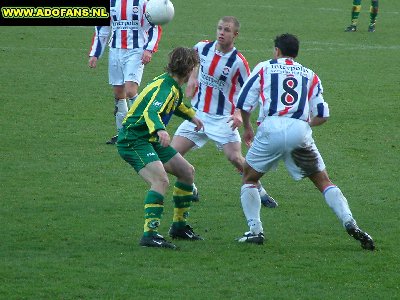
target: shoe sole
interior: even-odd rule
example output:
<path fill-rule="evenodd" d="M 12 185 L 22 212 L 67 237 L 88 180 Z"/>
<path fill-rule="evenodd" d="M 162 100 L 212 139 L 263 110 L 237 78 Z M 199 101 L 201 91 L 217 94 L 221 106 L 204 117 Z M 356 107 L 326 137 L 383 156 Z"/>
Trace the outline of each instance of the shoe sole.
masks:
<path fill-rule="evenodd" d="M 263 245 L 265 240 L 265 238 L 260 238 L 262 237 L 256 236 L 251 238 L 244 236 L 241 237 L 236 239 L 239 243 L 245 243 L 252 244 Z"/>
<path fill-rule="evenodd" d="M 141 247 L 146 248 L 154 248 L 167 249 L 176 250 L 179 249 L 175 246 L 176 247 L 164 246 L 154 246 L 144 245 L 140 245 Z"/>
<path fill-rule="evenodd" d="M 193 241 L 200 240 L 204 240 L 203 238 L 197 235 L 187 236 L 174 235 L 169 233 L 169 237 L 173 239 L 188 240 Z"/>
<path fill-rule="evenodd" d="M 273 202 L 267 201 L 269 202 L 263 201 L 265 202 L 261 202 L 263 206 L 270 208 L 275 208 L 279 205 L 275 202 Z"/>
<path fill-rule="evenodd" d="M 173 236 L 169 235 L 170 237 L 171 238 L 176 240 L 180 240 L 195 241 L 200 241 L 205 239 L 202 238 L 189 238 L 177 236 Z"/>
<path fill-rule="evenodd" d="M 264 240 L 260 241 L 256 241 L 248 240 L 242 241 L 238 240 L 239 243 L 243 243 L 244 245 L 244 243 L 249 244 L 262 245 L 264 244 Z"/>
<path fill-rule="evenodd" d="M 172 244 L 167 246 L 168 245 L 159 245 L 155 246 L 157 245 L 141 244 L 140 243 L 138 244 L 142 247 L 151 248 L 159 248 L 170 249 L 174 250 L 177 249 L 177 246 Z"/>

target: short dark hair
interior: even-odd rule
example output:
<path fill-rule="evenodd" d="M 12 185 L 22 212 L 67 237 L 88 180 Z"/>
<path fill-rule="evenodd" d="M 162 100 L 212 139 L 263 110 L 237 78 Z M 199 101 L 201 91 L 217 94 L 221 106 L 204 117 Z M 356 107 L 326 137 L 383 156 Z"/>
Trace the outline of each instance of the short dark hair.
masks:
<path fill-rule="evenodd" d="M 288 56 L 294 58 L 296 58 L 298 54 L 300 42 L 296 36 L 288 33 L 280 35 L 276 37 L 274 41 L 275 47 L 276 47 L 281 50 L 282 55 L 284 56 Z"/>
<path fill-rule="evenodd" d="M 166 67 L 166 71 L 172 75 L 176 75 L 182 78 L 190 74 L 194 67 L 199 64 L 199 58 L 197 53 L 194 49 L 190 48 L 182 47 L 177 47 L 172 50 L 169 54 L 169 61 Z"/>

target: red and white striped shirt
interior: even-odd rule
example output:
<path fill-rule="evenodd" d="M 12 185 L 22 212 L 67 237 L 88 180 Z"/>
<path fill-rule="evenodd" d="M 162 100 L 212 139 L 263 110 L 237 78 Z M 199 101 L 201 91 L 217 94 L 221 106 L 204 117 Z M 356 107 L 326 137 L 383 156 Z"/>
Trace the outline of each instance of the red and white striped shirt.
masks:
<path fill-rule="evenodd" d="M 157 51 L 158 45 L 162 32 L 161 26 L 155 26 L 149 23 L 147 19 L 145 18 L 146 0 L 110 0 L 110 10 L 111 22 L 110 26 L 96 26 L 89 55 L 90 56 L 100 57 L 103 53 L 108 39 L 110 48 L 129 49 L 133 49 L 140 48 L 154 52 Z"/>
<path fill-rule="evenodd" d="M 194 46 L 199 55 L 200 63 L 198 78 L 198 87 L 192 101 L 192 106 L 201 111 L 214 115 L 232 115 L 236 107 L 237 96 L 240 90 L 250 73 L 248 63 L 244 56 L 235 48 L 226 54 L 216 50 L 217 41 L 201 41 Z"/>
<path fill-rule="evenodd" d="M 329 117 L 329 108 L 322 95 L 323 89 L 320 79 L 314 72 L 289 58 L 281 58 L 277 59 L 273 59 L 259 63 L 251 73 L 240 92 L 238 99 L 237 108 L 250 112 L 261 103 L 261 112 L 259 119 L 268 116 L 279 116 L 299 119 L 308 122 L 312 116 L 325 117 Z"/>

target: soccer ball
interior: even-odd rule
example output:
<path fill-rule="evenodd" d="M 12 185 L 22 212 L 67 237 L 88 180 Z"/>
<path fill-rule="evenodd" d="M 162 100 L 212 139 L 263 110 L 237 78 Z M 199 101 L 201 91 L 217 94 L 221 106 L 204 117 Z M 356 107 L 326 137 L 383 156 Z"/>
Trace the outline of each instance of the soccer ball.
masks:
<path fill-rule="evenodd" d="M 147 19 L 151 24 L 158 25 L 162 25 L 166 24 L 172 20 L 174 16 L 174 7 L 171 1 L 169 0 L 149 0 L 146 6 L 146 10 L 145 15 Z"/>

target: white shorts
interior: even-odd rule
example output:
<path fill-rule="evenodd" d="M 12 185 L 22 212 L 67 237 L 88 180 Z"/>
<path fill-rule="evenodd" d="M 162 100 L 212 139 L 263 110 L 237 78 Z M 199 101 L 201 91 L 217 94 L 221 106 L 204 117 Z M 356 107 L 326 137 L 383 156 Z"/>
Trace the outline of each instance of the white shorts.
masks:
<path fill-rule="evenodd" d="M 142 78 L 144 67 L 142 63 L 142 59 L 143 49 L 124 49 L 110 48 L 109 57 L 109 84 L 114 85 L 123 85 L 125 82 L 130 81 L 134 82 L 140 85 Z"/>
<path fill-rule="evenodd" d="M 189 121 L 185 121 L 180 125 L 175 133 L 175 135 L 184 137 L 192 141 L 196 144 L 196 148 L 201 148 L 206 144 L 208 140 L 214 141 L 218 149 L 222 150 L 223 145 L 233 142 L 241 142 L 239 131 L 237 129 L 233 130 L 230 126 L 231 122 L 228 123 L 230 116 L 221 116 L 208 114 L 201 111 L 196 111 L 196 117 L 202 120 L 204 125 L 204 129 L 197 132 L 194 129 L 196 125 Z"/>
<path fill-rule="evenodd" d="M 299 180 L 312 174 L 325 169 L 325 164 L 316 146 L 312 137 L 312 130 L 308 123 L 301 120 L 284 117 L 266 117 L 258 128 L 253 142 L 246 156 L 247 163 L 255 170 L 261 173 L 265 173 L 271 169 L 276 169 L 280 160 L 283 160 L 289 173 L 295 180 Z"/>

